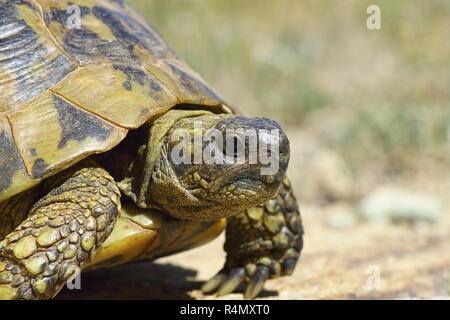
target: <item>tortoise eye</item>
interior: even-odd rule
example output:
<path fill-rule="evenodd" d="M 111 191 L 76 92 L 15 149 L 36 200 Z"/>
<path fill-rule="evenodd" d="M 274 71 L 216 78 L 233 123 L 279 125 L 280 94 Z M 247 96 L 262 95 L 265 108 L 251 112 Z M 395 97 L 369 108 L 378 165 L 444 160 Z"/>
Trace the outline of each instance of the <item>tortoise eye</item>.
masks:
<path fill-rule="evenodd" d="M 245 143 L 242 139 L 242 138 L 237 135 L 229 135 L 231 136 L 227 136 L 226 142 L 224 146 L 224 152 L 228 158 L 229 157 L 237 158 L 244 155 L 245 155 Z"/>

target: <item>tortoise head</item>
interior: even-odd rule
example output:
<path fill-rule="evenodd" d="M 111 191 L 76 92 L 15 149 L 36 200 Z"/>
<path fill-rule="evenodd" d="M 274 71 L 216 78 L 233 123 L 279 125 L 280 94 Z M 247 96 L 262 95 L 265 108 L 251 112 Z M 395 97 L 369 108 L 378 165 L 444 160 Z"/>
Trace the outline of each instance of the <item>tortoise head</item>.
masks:
<path fill-rule="evenodd" d="M 174 217 L 200 221 L 210 221 L 235 214 L 253 206 L 258 205 L 275 196 L 287 169 L 289 158 L 289 141 L 280 127 L 275 121 L 262 118 L 247 118 L 236 115 L 207 113 L 203 115 L 179 118 L 161 140 L 158 155 L 152 166 L 152 172 L 147 191 L 147 199 Z"/>

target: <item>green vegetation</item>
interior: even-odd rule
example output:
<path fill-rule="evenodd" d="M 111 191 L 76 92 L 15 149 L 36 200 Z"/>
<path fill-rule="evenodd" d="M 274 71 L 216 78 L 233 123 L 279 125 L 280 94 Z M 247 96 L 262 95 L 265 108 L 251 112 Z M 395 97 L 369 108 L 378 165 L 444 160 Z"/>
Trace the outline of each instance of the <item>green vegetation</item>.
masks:
<path fill-rule="evenodd" d="M 262 115 L 276 119 L 284 125 L 314 133 L 322 144 L 338 152 L 355 173 L 371 162 L 386 168 L 386 173 L 413 172 L 418 166 L 416 158 L 431 158 L 448 168 L 450 151 L 450 43 L 449 39 L 450 21 L 450 2 L 446 0 L 417 1 L 403 0 L 364 1 L 358 0 L 333 1 L 329 0 L 292 1 L 288 0 L 271 1 L 255 0 L 249 1 L 227 0 L 133 0 L 133 4 L 156 26 L 176 51 L 220 93 L 227 101 L 252 115 Z M 366 7 L 375 2 L 381 7 L 382 30 L 369 31 L 366 27 Z"/>

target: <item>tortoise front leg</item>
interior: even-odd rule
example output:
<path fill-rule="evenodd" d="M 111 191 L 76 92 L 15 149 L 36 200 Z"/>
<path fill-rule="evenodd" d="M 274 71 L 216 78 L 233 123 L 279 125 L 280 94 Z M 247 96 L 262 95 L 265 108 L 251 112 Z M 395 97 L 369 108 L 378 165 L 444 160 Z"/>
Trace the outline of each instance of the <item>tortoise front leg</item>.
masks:
<path fill-rule="evenodd" d="M 120 194 L 112 177 L 104 170 L 91 161 L 86 161 L 82 165 L 76 166 L 63 174 L 44 182 L 43 188 L 50 191 L 32 207 L 27 218 L 11 233 L 0 243 L 0 299 L 44 299 L 54 297 L 66 283 L 67 279 L 83 269 L 94 256 L 96 251 L 112 231 L 120 204 Z"/>
<path fill-rule="evenodd" d="M 202 290 L 207 293 L 217 290 L 219 296 L 231 293 L 245 280 L 249 283 L 245 292 L 244 298 L 253 298 L 258 295 L 267 279 L 289 275 L 293 273 L 303 245 L 303 228 L 297 202 L 292 192 L 289 180 L 285 178 L 275 199 L 267 200 L 263 205 L 249 209 L 228 219 L 226 233 L 226 240 L 224 248 L 227 253 L 227 258 L 223 269 L 210 280 L 203 285 Z"/>

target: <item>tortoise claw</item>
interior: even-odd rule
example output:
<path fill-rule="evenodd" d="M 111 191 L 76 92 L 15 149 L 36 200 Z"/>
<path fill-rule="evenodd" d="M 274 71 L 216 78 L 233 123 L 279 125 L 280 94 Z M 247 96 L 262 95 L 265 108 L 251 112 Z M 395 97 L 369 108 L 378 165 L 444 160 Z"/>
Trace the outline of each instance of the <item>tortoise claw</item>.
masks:
<path fill-rule="evenodd" d="M 297 263 L 297 259 L 292 258 L 285 260 L 282 264 L 282 268 L 284 276 L 285 275 L 292 275 L 292 274 L 294 271 Z"/>
<path fill-rule="evenodd" d="M 259 294 L 270 275 L 270 269 L 266 266 L 262 265 L 258 265 L 258 266 L 245 292 L 244 297 L 246 299 L 253 299 Z"/>
<path fill-rule="evenodd" d="M 203 285 L 201 289 L 203 293 L 209 293 L 213 291 L 219 287 L 225 280 L 227 278 L 227 274 L 225 272 L 221 271 L 220 270 L 214 277 L 209 280 Z"/>
<path fill-rule="evenodd" d="M 242 282 L 245 278 L 246 274 L 245 268 L 241 267 L 239 267 L 231 270 L 230 274 L 223 284 L 222 284 L 217 292 L 218 296 L 223 296 L 228 294 L 234 291 Z"/>

